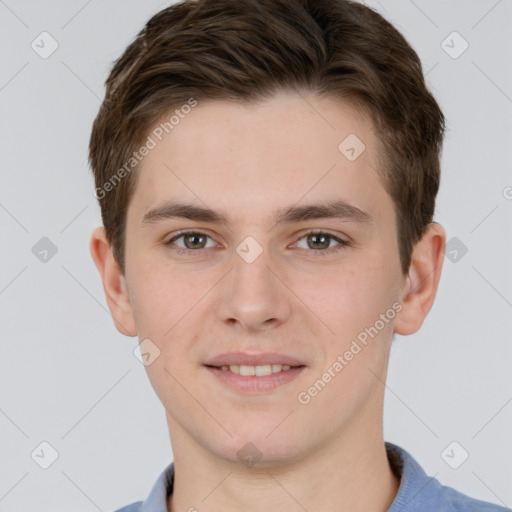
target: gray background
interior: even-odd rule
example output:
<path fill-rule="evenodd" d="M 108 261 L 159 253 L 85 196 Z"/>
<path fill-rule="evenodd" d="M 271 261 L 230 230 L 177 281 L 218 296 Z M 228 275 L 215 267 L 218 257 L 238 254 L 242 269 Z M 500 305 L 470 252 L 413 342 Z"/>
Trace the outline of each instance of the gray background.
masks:
<path fill-rule="evenodd" d="M 30 1 L 0 0 L 0 108 L 2 152 L 0 199 L 0 340 L 0 511 L 108 511 L 147 495 L 156 478 L 172 457 L 163 408 L 151 389 L 143 367 L 133 354 L 137 339 L 123 337 L 114 328 L 88 247 L 91 230 L 100 223 L 99 209 L 92 194 L 93 184 L 86 158 L 91 125 L 103 95 L 103 84 L 110 66 L 150 16 L 169 2 L 107 0 Z M 512 0 L 451 1 L 395 0 L 369 3 L 395 24 L 405 35 L 422 58 L 428 81 L 447 117 L 448 129 L 443 157 L 443 176 L 435 219 L 446 227 L 449 239 L 457 237 L 450 260 L 446 260 L 437 300 L 420 333 L 396 340 L 392 353 L 385 409 L 385 438 L 410 450 L 430 475 L 472 496 L 512 506 L 512 343 L 512 187 L 511 159 L 512 125 L 512 76 L 510 64 Z M 452 469 L 440 454 L 455 440 L 470 455 L 458 469 Z M 60 45 L 54 53 L 44 60 L 30 45 L 46 30 Z M 43 261 L 34 247 L 45 236 L 58 248 Z M 59 454 L 48 470 L 38 465 L 51 462 L 50 449 L 38 446 L 46 440 Z M 461 447 L 449 452 L 452 465 L 461 459 Z M 459 56 L 465 42 L 451 32 L 457 31 L 470 47 Z"/>

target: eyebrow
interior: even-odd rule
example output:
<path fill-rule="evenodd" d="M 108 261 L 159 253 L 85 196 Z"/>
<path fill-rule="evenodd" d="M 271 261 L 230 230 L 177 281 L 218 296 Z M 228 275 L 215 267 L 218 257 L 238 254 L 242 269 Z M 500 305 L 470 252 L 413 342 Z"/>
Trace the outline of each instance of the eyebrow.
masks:
<path fill-rule="evenodd" d="M 301 206 L 294 206 L 277 211 L 275 224 L 284 223 L 291 223 L 317 219 L 337 218 L 349 221 L 372 224 L 373 220 L 369 213 L 342 200 L 331 202 Z M 195 221 L 231 225 L 228 217 L 220 212 L 211 209 L 177 201 L 169 201 L 150 210 L 143 216 L 142 226 L 173 218 L 183 218 Z"/>

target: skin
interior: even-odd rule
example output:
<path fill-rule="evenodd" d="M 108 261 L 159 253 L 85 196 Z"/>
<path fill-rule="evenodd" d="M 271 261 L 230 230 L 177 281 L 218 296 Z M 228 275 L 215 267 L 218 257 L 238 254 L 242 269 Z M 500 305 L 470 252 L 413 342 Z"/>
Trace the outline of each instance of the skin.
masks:
<path fill-rule="evenodd" d="M 167 508 L 172 511 L 267 510 L 362 512 L 388 510 L 398 490 L 399 480 L 390 469 L 384 446 L 382 421 L 384 385 L 393 333 L 405 335 L 417 332 L 433 304 L 441 273 L 445 233 L 442 227 L 432 223 L 414 250 L 408 275 L 401 272 L 394 206 L 379 177 L 378 140 L 371 121 L 351 105 L 329 98 L 283 91 L 255 105 L 223 101 L 202 102 L 141 162 L 139 181 L 127 213 L 125 276 L 120 271 L 100 226 L 91 237 L 91 254 L 100 273 L 115 326 L 123 334 L 151 340 L 161 353 L 146 369 L 152 385 L 165 408 L 175 463 L 175 487 Z M 295 356 L 306 366 L 296 379 L 267 392 L 247 394 L 230 389 L 203 365 L 209 358 L 231 351 L 250 353 L 273 352 Z M 306 406 L 297 399 L 344 353 L 362 330 L 373 324 L 396 302 L 402 309 Z M 342 200 L 368 213 L 369 223 L 345 218 L 322 218 L 275 224 L 277 212 L 290 207 Z M 229 224 L 171 218 L 142 224 L 146 212 L 172 199 L 219 211 L 227 217 Z M 367 149 L 354 161 L 349 161 L 337 148 L 349 134 L 356 134 Z M 253 237 L 263 250 L 256 260 L 249 264 L 235 250 L 247 236 Z M 250 441 L 262 456 L 255 465 L 243 465 L 236 454 Z M 196 249 L 194 236 L 165 245 L 183 228 L 208 235 Z M 348 242 L 345 247 L 334 240 L 307 237 L 310 230 L 320 230 Z M 188 247 L 188 254 L 177 254 L 171 247 Z"/>

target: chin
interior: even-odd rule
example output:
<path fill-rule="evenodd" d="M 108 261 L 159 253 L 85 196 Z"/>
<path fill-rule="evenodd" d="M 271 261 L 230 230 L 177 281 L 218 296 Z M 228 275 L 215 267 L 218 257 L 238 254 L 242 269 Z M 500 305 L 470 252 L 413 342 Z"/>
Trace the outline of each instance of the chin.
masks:
<path fill-rule="evenodd" d="M 306 446 L 304 432 L 299 435 L 297 430 L 289 430 L 281 427 L 276 427 L 283 418 L 274 423 L 272 428 L 262 429 L 260 424 L 256 430 L 253 425 L 248 424 L 240 425 L 236 431 L 231 431 L 233 438 L 226 443 L 215 446 L 209 446 L 210 450 L 225 460 L 230 462 L 244 465 L 248 467 L 266 468 L 285 465 L 294 461 L 300 456 Z"/>

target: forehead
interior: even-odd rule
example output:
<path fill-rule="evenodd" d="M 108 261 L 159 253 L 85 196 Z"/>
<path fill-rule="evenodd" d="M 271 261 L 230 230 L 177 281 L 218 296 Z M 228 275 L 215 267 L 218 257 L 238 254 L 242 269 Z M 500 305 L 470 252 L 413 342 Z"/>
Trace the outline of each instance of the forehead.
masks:
<path fill-rule="evenodd" d="M 133 200 L 138 217 L 159 202 L 186 197 L 207 204 L 214 202 L 221 209 L 249 213 L 275 205 L 299 201 L 307 196 L 308 201 L 347 199 L 368 197 L 370 203 L 384 193 L 378 173 L 378 140 L 371 120 L 360 110 L 349 104 L 330 98 L 304 94 L 283 92 L 258 103 L 242 103 L 220 100 L 200 102 L 187 113 L 160 140 L 150 133 L 156 144 L 140 163 L 137 188 Z"/>

